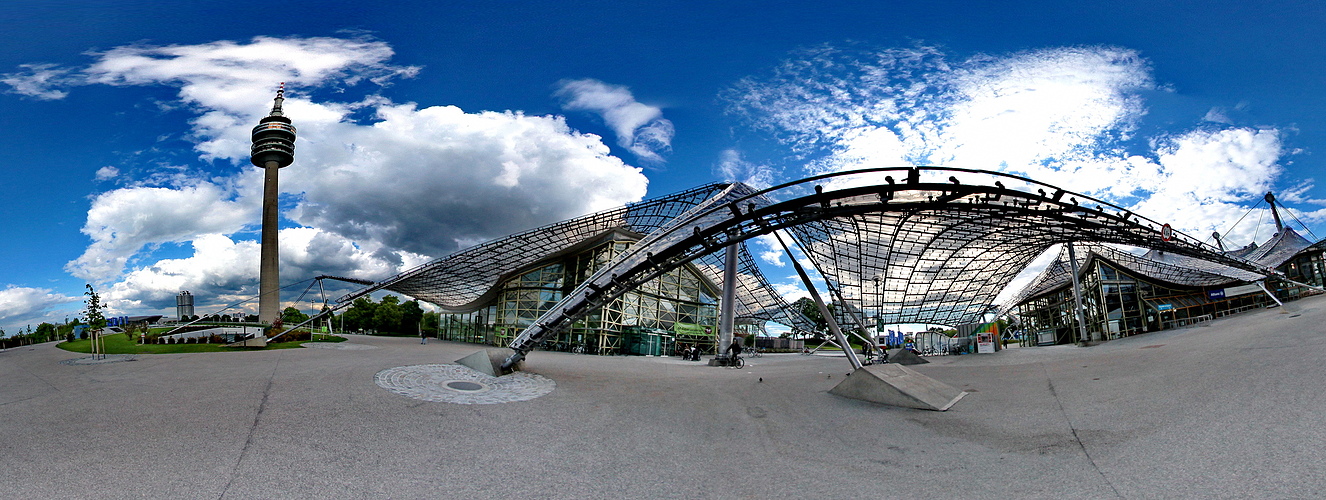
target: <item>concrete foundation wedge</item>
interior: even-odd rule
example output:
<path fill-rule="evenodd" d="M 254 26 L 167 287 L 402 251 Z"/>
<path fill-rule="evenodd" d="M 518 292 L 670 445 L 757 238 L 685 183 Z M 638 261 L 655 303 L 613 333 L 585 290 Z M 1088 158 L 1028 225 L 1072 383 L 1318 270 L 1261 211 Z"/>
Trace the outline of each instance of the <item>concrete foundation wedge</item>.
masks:
<path fill-rule="evenodd" d="M 259 348 L 267 346 L 267 340 L 265 336 L 259 335 L 257 337 L 225 345 L 228 347 L 257 347 Z"/>
<path fill-rule="evenodd" d="M 498 349 L 494 348 L 477 351 L 456 361 L 456 363 L 470 368 L 490 376 L 496 377 L 503 375 L 501 367 L 506 358 L 510 355 L 512 351 L 508 349 Z M 513 371 L 519 371 L 523 369 L 523 361 L 513 367 Z"/>
<path fill-rule="evenodd" d="M 888 364 L 865 366 L 853 372 L 843 381 L 828 392 L 839 396 L 896 406 L 937 411 L 944 411 L 950 408 L 967 393 L 921 374 L 900 364 L 888 363 Z"/>
<path fill-rule="evenodd" d="M 904 365 L 929 364 L 929 361 L 919 356 L 912 351 L 907 349 L 896 349 L 888 354 L 888 359 L 889 363 L 896 363 Z"/>

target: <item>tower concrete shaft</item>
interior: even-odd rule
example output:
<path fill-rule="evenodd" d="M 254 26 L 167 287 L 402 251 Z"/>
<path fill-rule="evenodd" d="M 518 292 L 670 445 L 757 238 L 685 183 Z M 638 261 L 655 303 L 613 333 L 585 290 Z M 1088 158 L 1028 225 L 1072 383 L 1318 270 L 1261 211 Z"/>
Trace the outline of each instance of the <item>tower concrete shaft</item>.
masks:
<path fill-rule="evenodd" d="M 279 245 L 278 232 L 279 228 L 278 181 L 279 163 L 274 161 L 267 161 L 264 167 L 265 173 L 261 229 L 259 321 L 269 325 L 274 324 L 281 317 L 279 269 Z"/>
<path fill-rule="evenodd" d="M 265 170 L 261 236 L 259 321 L 268 324 L 276 324 L 281 316 L 279 270 L 279 212 L 278 197 L 279 193 L 278 170 L 292 164 L 296 131 L 289 118 L 283 116 L 284 83 L 277 93 L 271 113 L 262 119 L 252 132 L 251 163 Z"/>

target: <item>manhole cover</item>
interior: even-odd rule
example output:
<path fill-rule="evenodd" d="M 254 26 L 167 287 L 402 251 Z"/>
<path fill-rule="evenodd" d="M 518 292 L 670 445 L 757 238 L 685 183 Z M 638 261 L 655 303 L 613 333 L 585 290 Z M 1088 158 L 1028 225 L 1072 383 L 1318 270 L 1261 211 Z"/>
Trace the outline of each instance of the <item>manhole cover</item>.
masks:
<path fill-rule="evenodd" d="M 530 400 L 544 395 L 555 389 L 555 382 L 543 376 L 526 372 L 517 372 L 500 377 L 490 376 L 461 365 L 445 364 L 407 366 L 385 369 L 374 375 L 377 385 L 394 393 L 419 400 L 463 404 L 492 404 Z"/>
<path fill-rule="evenodd" d="M 446 384 L 446 387 L 461 391 L 479 391 L 485 388 L 483 385 L 473 382 L 459 381 L 453 381 Z"/>

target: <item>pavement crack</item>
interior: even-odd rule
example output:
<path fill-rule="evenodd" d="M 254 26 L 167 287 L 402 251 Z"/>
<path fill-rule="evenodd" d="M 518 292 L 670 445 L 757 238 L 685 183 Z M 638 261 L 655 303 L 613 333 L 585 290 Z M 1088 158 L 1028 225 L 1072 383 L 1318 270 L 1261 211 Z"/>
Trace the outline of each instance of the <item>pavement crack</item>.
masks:
<path fill-rule="evenodd" d="M 276 373 L 282 357 L 278 357 L 265 387 L 258 409 L 256 411 L 245 442 L 237 459 L 230 475 L 218 499 L 223 499 L 226 495 L 229 489 L 239 474 L 240 467 L 252 444 L 262 415 L 267 404 L 271 389 L 273 385 Z"/>
<path fill-rule="evenodd" d="M 1040 363 L 1041 367 L 1046 379 L 1048 388 L 1055 400 L 1065 421 L 1069 428 L 1074 440 L 1084 455 L 1091 466 L 1118 498 L 1124 498 L 1094 460 L 1090 453 L 1085 446 L 1079 435 L 1078 430 L 1073 424 L 1065 408 L 1043 363 Z"/>

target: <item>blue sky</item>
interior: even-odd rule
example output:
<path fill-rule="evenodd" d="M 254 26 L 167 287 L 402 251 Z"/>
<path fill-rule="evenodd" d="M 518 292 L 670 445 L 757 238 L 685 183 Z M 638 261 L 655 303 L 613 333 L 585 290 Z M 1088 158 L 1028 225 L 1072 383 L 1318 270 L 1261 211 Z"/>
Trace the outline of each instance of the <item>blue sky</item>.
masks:
<path fill-rule="evenodd" d="M 9 30 L 0 47 L 0 120 L 3 251 L 0 275 L 0 329 L 77 316 L 85 283 L 93 283 L 116 313 L 173 313 L 173 294 L 185 288 L 197 295 L 201 311 L 251 295 L 256 287 L 256 242 L 261 172 L 247 162 L 247 130 L 268 110 L 276 83 L 288 81 L 288 113 L 300 131 L 295 165 L 283 170 L 283 282 L 292 283 L 322 273 L 382 278 L 467 245 L 537 225 L 713 181 L 732 179 L 765 184 L 825 171 L 919 163 L 1006 170 L 1103 197 L 1200 236 L 1229 227 L 1271 189 L 1321 238 L 1326 193 L 1314 183 L 1326 153 L 1322 63 L 1326 58 L 1326 7 L 1312 2 L 944 2 L 454 2 L 183 2 L 164 7 L 145 1 L 10 2 L 0 7 L 0 22 Z M 1267 236 L 1264 223 L 1242 222 L 1228 237 L 1236 245 Z M 791 269 L 769 263 L 770 277 L 794 291 Z"/>

